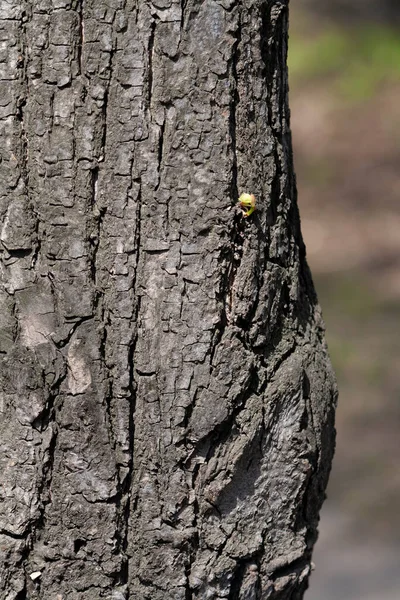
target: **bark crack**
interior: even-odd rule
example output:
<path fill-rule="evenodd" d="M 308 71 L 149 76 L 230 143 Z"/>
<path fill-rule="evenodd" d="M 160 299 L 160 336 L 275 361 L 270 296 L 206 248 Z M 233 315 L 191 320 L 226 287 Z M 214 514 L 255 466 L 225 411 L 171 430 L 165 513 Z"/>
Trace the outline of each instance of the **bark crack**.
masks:
<path fill-rule="evenodd" d="M 153 69 L 153 58 L 155 38 L 156 25 L 156 21 L 154 19 L 151 24 L 149 37 L 148 44 L 148 88 L 147 92 L 148 102 L 148 108 L 150 111 L 152 104 L 153 79 L 154 76 Z"/>
<path fill-rule="evenodd" d="M 128 473 L 122 483 L 118 474 L 119 484 L 119 493 L 117 499 L 119 542 L 119 546 L 123 555 L 122 567 L 118 577 L 119 584 L 126 586 L 127 592 L 127 597 L 129 597 L 129 584 L 130 586 L 129 569 L 128 537 L 132 509 L 133 511 L 131 492 L 134 468 L 135 411 L 136 407 L 136 398 L 137 384 L 135 376 L 134 356 L 138 339 L 138 322 L 141 304 L 141 298 L 138 288 L 138 274 L 141 244 L 142 193 L 140 182 L 138 194 L 136 214 L 135 221 L 136 225 L 134 246 L 136 255 L 136 263 L 133 278 L 133 286 L 135 301 L 135 305 L 131 324 L 133 323 L 133 333 L 128 352 L 129 383 L 128 387 L 130 404 L 129 417 L 129 446 Z"/>
<path fill-rule="evenodd" d="M 163 159 L 164 140 L 166 123 L 165 117 L 159 129 L 158 148 L 158 179 L 157 183 L 155 187 L 156 192 L 159 188 L 161 181 L 161 175 Z"/>
<path fill-rule="evenodd" d="M 78 5 L 77 10 L 79 22 L 78 27 L 77 56 L 77 60 L 79 67 L 79 74 L 83 75 L 84 72 L 83 57 L 85 38 L 84 10 L 85 0 L 78 0 Z"/>

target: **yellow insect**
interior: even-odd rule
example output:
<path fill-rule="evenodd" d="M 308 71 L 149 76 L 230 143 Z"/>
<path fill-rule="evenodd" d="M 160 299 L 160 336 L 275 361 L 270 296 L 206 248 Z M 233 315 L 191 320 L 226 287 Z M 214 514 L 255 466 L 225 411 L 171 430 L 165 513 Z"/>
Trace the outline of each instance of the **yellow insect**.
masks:
<path fill-rule="evenodd" d="M 242 210 L 243 211 L 243 215 L 246 219 L 248 217 L 255 211 L 256 207 L 256 200 L 254 195 L 253 194 L 243 193 L 239 198 L 238 204 Z"/>

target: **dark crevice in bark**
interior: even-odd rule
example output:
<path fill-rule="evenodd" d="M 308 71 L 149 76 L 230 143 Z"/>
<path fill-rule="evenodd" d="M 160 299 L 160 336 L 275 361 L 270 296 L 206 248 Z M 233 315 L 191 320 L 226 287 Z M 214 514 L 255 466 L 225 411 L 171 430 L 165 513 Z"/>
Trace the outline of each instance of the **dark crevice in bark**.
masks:
<path fill-rule="evenodd" d="M 271 198 L 267 216 L 269 226 L 273 225 L 276 221 L 283 196 L 281 181 L 287 165 L 283 164 L 279 149 L 284 153 L 285 143 L 282 119 L 279 125 L 275 122 L 274 107 L 283 107 L 285 96 L 284 83 L 286 79 L 285 75 L 286 67 L 286 58 L 283 54 L 285 43 L 286 30 L 284 16 L 287 12 L 285 3 L 276 4 L 266 3 L 261 8 L 261 21 L 262 25 L 261 38 L 261 53 L 265 78 L 268 92 L 267 110 L 268 114 L 268 122 L 275 138 L 274 153 L 276 171 L 271 186 Z M 277 32 L 278 26 L 280 30 L 278 36 Z"/>
<path fill-rule="evenodd" d="M 6 529 L 0 529 L 0 534 L 15 540 L 22 540 L 26 538 L 26 534 L 25 532 L 22 534 L 18 534 L 10 531 Z"/>
<path fill-rule="evenodd" d="M 35 216 L 35 238 L 34 242 L 33 253 L 31 261 L 31 268 L 34 269 L 38 260 L 40 254 L 42 242 L 41 238 L 40 223 L 40 219 L 38 214 L 36 211 L 34 206 L 32 204 L 32 211 Z"/>
<path fill-rule="evenodd" d="M 227 14 L 231 13 L 241 4 L 242 0 L 235 0 L 237 1 L 232 1 L 232 2 L 228 7 L 224 6 L 224 10 L 225 10 Z"/>
<path fill-rule="evenodd" d="M 193 594 L 192 590 L 190 586 L 189 580 L 190 574 L 190 566 L 187 566 L 185 571 L 186 579 L 187 577 L 187 582 L 185 588 L 185 600 L 193 600 Z"/>
<path fill-rule="evenodd" d="M 266 2 L 261 5 L 261 33 L 260 37 L 261 41 L 261 56 L 264 68 L 265 79 L 268 91 L 268 107 L 271 127 L 275 130 L 275 122 L 271 119 L 273 106 L 283 107 L 282 87 L 286 77 L 287 68 L 286 65 L 286 58 L 283 54 L 283 49 L 287 47 L 286 41 L 287 35 L 286 23 L 283 18 L 287 13 L 287 5 L 283 2 Z M 274 89 L 278 80 L 280 86 L 276 92 L 281 96 L 274 99 Z M 279 32 L 277 32 L 279 26 Z"/>
<path fill-rule="evenodd" d="M 182 423 L 183 429 L 187 432 L 193 412 L 195 408 L 198 394 L 200 390 L 196 386 L 193 396 L 192 400 L 189 405 L 185 407 L 184 418 Z M 180 443 L 183 443 L 186 447 L 187 440 L 185 436 Z M 193 378 L 191 377 L 190 384 Z M 189 465 L 190 463 L 190 457 L 189 458 Z"/>
<path fill-rule="evenodd" d="M 103 295 L 97 285 L 97 254 L 100 242 L 104 217 L 107 211 L 107 207 L 99 207 L 97 202 L 98 196 L 98 184 L 99 168 L 95 166 L 91 171 L 91 194 L 90 203 L 93 209 L 95 215 L 94 219 L 95 223 L 95 231 L 90 232 L 88 236 L 89 240 L 89 250 L 90 272 L 92 281 L 94 288 L 94 309 L 96 309 L 99 303 L 100 297 Z"/>
<path fill-rule="evenodd" d="M 128 472 L 123 482 L 119 478 L 118 493 L 116 501 L 117 511 L 118 515 L 117 520 L 118 542 L 120 550 L 123 555 L 121 569 L 117 576 L 118 584 L 127 586 L 127 597 L 129 597 L 129 586 L 130 582 L 129 571 L 128 538 L 131 514 L 135 509 L 131 495 L 134 465 L 135 418 L 137 384 L 135 380 L 135 361 L 134 357 L 138 338 L 138 320 L 140 312 L 141 298 L 138 292 L 138 273 L 141 244 L 140 234 L 141 228 L 142 209 L 141 188 L 140 184 L 137 201 L 135 238 L 136 260 L 135 270 L 132 284 L 135 291 L 135 306 L 132 321 L 134 329 L 132 338 L 128 352 L 129 384 L 128 388 L 130 405 L 129 412 L 129 449 Z"/>
<path fill-rule="evenodd" d="M 259 573 L 258 564 L 261 559 L 261 555 L 259 551 L 252 557 L 246 557 L 238 560 L 236 568 L 233 574 L 233 576 L 228 597 L 228 600 L 237 600 L 240 598 L 250 598 L 253 600 L 259 600 L 261 597 L 261 592 L 258 571 Z M 243 590 L 243 585 L 247 570 L 250 565 L 257 565 L 257 578 L 253 585 L 245 590 Z"/>
<path fill-rule="evenodd" d="M 92 186 L 91 195 L 91 200 L 92 206 L 96 206 L 97 202 L 97 189 L 99 178 L 99 167 L 94 167 L 91 171 L 92 176 L 92 180 L 91 182 Z"/>
<path fill-rule="evenodd" d="M 55 453 L 57 443 L 58 431 L 57 425 L 55 425 L 53 429 L 52 435 L 47 452 L 48 455 L 43 464 L 42 476 L 39 488 L 38 489 L 38 496 L 41 500 L 40 513 L 35 525 L 35 536 L 37 539 L 37 531 L 44 528 L 46 507 L 51 501 L 51 493 L 50 491 L 53 472 Z M 54 410 L 51 416 L 51 422 L 56 423 L 55 419 Z M 47 494 L 47 498 L 42 498 L 45 493 Z M 49 423 L 50 421 L 50 415 L 49 417 Z"/>
<path fill-rule="evenodd" d="M 239 97 L 237 65 L 239 61 L 240 53 L 239 49 L 241 42 L 241 23 L 239 17 L 237 29 L 235 33 L 236 38 L 232 48 L 231 67 L 231 77 L 233 81 L 233 88 L 230 106 L 230 112 L 229 127 L 231 143 L 232 159 L 232 171 L 231 188 L 232 200 L 236 202 L 239 196 L 238 183 L 238 170 L 237 147 L 237 134 L 236 111 L 240 101 Z"/>
<path fill-rule="evenodd" d="M 279 37 L 276 33 L 276 29 L 278 25 L 278 21 L 283 14 L 284 5 L 279 5 L 280 14 L 274 19 L 272 17 L 272 11 L 277 5 L 271 6 L 267 4 L 262 7 L 262 12 L 261 55 L 263 60 L 265 76 L 267 84 L 268 96 L 267 106 L 268 122 L 274 137 L 274 156 L 275 172 L 271 186 L 271 193 L 267 216 L 269 226 L 275 224 L 282 205 L 284 191 L 282 188 L 282 180 L 286 165 L 282 164 L 282 156 L 280 156 L 280 150 L 283 154 L 283 141 L 282 122 L 278 128 L 274 118 L 273 107 L 277 105 L 282 106 L 281 98 L 277 95 L 282 91 L 275 89 L 277 78 L 274 73 L 280 73 L 284 65 L 280 56 L 283 42 L 283 36 L 285 29 L 282 21 L 282 31 Z M 276 257 L 272 259 L 267 251 L 264 258 L 269 261 L 274 260 L 285 268 L 285 258 L 277 260 Z M 280 74 L 279 83 L 283 82 Z"/>
<path fill-rule="evenodd" d="M 134 358 L 135 342 L 129 348 L 128 358 L 129 374 L 130 408 L 129 415 L 129 450 L 128 473 L 123 482 L 119 481 L 119 491 L 116 505 L 118 513 L 117 528 L 119 536 L 119 545 L 122 555 L 121 571 L 118 575 L 118 584 L 127 586 L 129 598 L 129 557 L 127 553 L 128 547 L 128 538 L 132 507 L 131 489 L 133 474 L 133 464 L 134 442 L 135 424 L 134 420 L 135 410 L 136 387 L 134 381 Z"/>
<path fill-rule="evenodd" d="M 102 108 L 102 133 L 100 146 L 100 150 L 101 154 L 97 161 L 104 161 L 106 149 L 107 135 L 107 113 L 111 82 L 111 73 L 109 83 L 105 90 Z M 110 69 L 112 65 L 112 58 L 113 54 L 111 52 L 110 63 Z"/>
<path fill-rule="evenodd" d="M 84 37 L 84 17 L 83 13 L 85 0 L 78 0 L 77 12 L 78 18 L 78 28 L 77 51 L 77 60 L 79 67 L 79 75 L 83 75 L 84 70 L 83 67 L 83 59 Z"/>
<path fill-rule="evenodd" d="M 98 182 L 99 171 L 99 167 L 97 166 L 91 169 L 91 202 L 92 206 L 96 206 L 97 202 Z"/>
<path fill-rule="evenodd" d="M 52 434 L 46 451 L 47 455 L 43 460 L 41 478 L 38 486 L 39 514 L 34 523 L 31 524 L 31 530 L 34 534 L 36 540 L 37 538 L 37 532 L 44 528 L 46 507 L 51 501 L 51 494 L 50 492 L 58 433 L 58 427 L 55 412 L 55 403 L 60 394 L 60 387 L 67 374 L 67 368 L 53 384 L 51 390 L 48 391 L 48 396 L 44 410 L 38 416 L 32 423 L 32 427 L 42 432 L 47 430 L 49 426 L 52 427 Z M 43 497 L 47 494 L 46 498 Z"/>
<path fill-rule="evenodd" d="M 150 372 L 143 372 L 138 369 L 136 371 L 137 375 L 141 376 L 142 377 L 152 377 L 158 373 L 156 371 Z"/>
<path fill-rule="evenodd" d="M 33 242 L 33 254 L 30 268 L 34 268 L 39 254 L 41 245 L 38 233 L 39 229 L 39 219 L 34 206 L 30 199 L 29 157 L 29 146 L 24 114 L 29 93 L 28 68 L 29 57 L 27 43 L 27 24 L 31 17 L 31 13 L 32 7 L 28 4 L 24 3 L 24 9 L 21 13 L 20 29 L 20 54 L 17 65 L 19 72 L 21 88 L 21 94 L 16 101 L 16 112 L 15 117 L 20 125 L 20 162 L 21 176 L 23 180 L 25 188 L 25 193 L 29 209 L 35 217 L 35 230 L 36 238 Z M 21 254 L 27 249 L 7 251 L 12 255 L 21 258 L 29 254 Z"/>
<path fill-rule="evenodd" d="M 48 397 L 45 408 L 40 414 L 32 423 L 32 427 L 41 432 L 46 431 L 50 426 L 52 429 L 52 434 L 45 455 L 42 459 L 42 470 L 39 481 L 37 485 L 38 515 L 29 524 L 26 536 L 30 540 L 25 549 L 23 561 L 25 563 L 29 558 L 30 554 L 34 548 L 35 542 L 40 539 L 40 532 L 45 529 L 46 513 L 47 506 L 52 502 L 51 493 L 51 487 L 58 433 L 58 427 L 55 414 L 55 404 L 60 392 L 60 387 L 66 376 L 66 372 L 64 372 L 53 385 L 51 390 L 48 393 Z"/>
<path fill-rule="evenodd" d="M 179 46 L 182 40 L 182 33 L 184 32 L 185 16 L 185 10 L 188 3 L 188 0 L 181 0 L 181 12 L 180 31 L 180 35 Z"/>
<path fill-rule="evenodd" d="M 101 154 L 97 161 L 104 161 L 105 157 L 107 137 L 107 115 L 108 105 L 110 90 L 112 79 L 112 70 L 113 52 L 111 52 L 110 57 L 110 77 L 109 82 L 105 90 L 102 108 L 102 133 L 100 146 L 101 150 L 100 149 Z"/>
<path fill-rule="evenodd" d="M 70 341 L 75 332 L 82 323 L 94 319 L 93 314 L 88 316 L 82 317 L 76 321 L 71 321 L 71 328 L 66 337 L 61 339 L 56 340 L 52 340 L 55 346 L 59 349 L 64 348 Z M 68 323 L 68 321 L 65 322 Z"/>
<path fill-rule="evenodd" d="M 271 188 L 270 201 L 267 212 L 267 219 L 269 227 L 272 227 L 276 222 L 278 215 L 278 207 L 280 202 L 281 194 L 281 181 L 282 171 L 278 154 L 275 142 L 274 147 L 274 160 L 276 168 L 274 176 L 271 184 Z M 270 260 L 269 254 L 267 251 L 265 258 L 268 260 Z M 273 115 L 269 115 L 269 119 L 271 119 Z M 267 248 L 268 251 L 268 245 Z"/>
<path fill-rule="evenodd" d="M 116 438 L 114 430 L 114 422 L 112 414 L 113 384 L 113 377 L 107 365 L 106 354 L 106 348 L 108 333 L 108 327 L 111 327 L 110 317 L 105 315 L 104 307 L 102 304 L 101 311 L 101 333 L 99 350 L 100 360 L 104 370 L 104 388 L 106 413 L 107 417 L 109 439 L 111 447 L 115 450 L 116 448 Z"/>
<path fill-rule="evenodd" d="M 17 100 L 17 110 L 15 115 L 17 120 L 21 123 L 21 138 L 23 142 L 24 156 L 26 156 L 26 133 L 24 127 L 24 109 L 26 105 L 27 99 L 24 97 L 19 97 Z M 23 75 L 26 78 L 26 72 L 24 68 Z M 24 171 L 26 174 L 26 164 L 24 163 L 25 168 Z"/>
<path fill-rule="evenodd" d="M 230 234 L 230 245 L 226 246 L 221 254 L 221 259 L 226 265 L 220 281 L 220 289 L 217 296 L 221 304 L 220 320 L 216 327 L 214 334 L 210 351 L 210 363 L 212 368 L 215 352 L 227 326 L 231 321 L 231 316 L 233 305 L 234 284 L 237 272 L 240 266 L 243 254 L 243 246 L 245 235 L 245 220 L 241 212 L 235 209 Z M 240 102 L 238 88 L 238 82 L 237 65 L 240 59 L 241 27 L 240 17 L 235 34 L 236 38 L 232 49 L 231 64 L 231 78 L 233 82 L 233 90 L 230 104 L 229 125 L 232 158 L 230 194 L 232 199 L 235 203 L 239 198 L 238 178 L 237 133 L 236 113 Z"/>
<path fill-rule="evenodd" d="M 225 279 L 222 284 L 224 291 L 224 298 L 223 302 L 224 310 L 224 320 L 229 323 L 232 307 L 233 287 L 236 274 L 241 262 L 243 250 L 245 223 L 242 213 L 236 210 L 233 218 L 233 223 L 231 233 L 231 245 L 227 259 L 228 263 Z M 232 161 L 231 193 L 233 202 L 237 202 L 239 197 L 238 180 L 237 132 L 236 114 L 240 101 L 238 87 L 238 79 L 237 66 L 240 55 L 241 31 L 241 23 L 239 18 L 236 33 L 235 31 L 236 39 L 232 49 L 231 68 L 231 74 L 233 82 L 233 89 L 230 107 L 230 113 L 229 128 L 231 141 Z"/>
<path fill-rule="evenodd" d="M 100 156 L 97 158 L 98 162 L 102 162 L 105 160 L 106 152 L 107 134 L 108 120 L 108 108 L 111 88 L 113 80 L 114 66 L 114 62 L 116 51 L 116 41 L 114 41 L 113 47 L 110 53 L 109 62 L 109 76 L 107 84 L 105 88 L 103 101 L 102 108 L 102 125 L 101 123 L 102 130 L 100 146 Z"/>
<path fill-rule="evenodd" d="M 21 590 L 15 595 L 14 600 L 28 600 L 26 584 L 26 581 L 25 584 L 22 590 Z"/>
<path fill-rule="evenodd" d="M 153 70 L 153 57 L 155 37 L 156 23 L 154 19 L 151 24 L 149 37 L 148 44 L 148 80 L 147 84 L 148 86 L 147 95 L 148 105 L 149 111 L 152 104 L 152 100 L 153 78 L 154 77 Z"/>
<path fill-rule="evenodd" d="M 9 257 L 14 258 L 24 258 L 32 254 L 32 249 L 7 249 L 6 247 L 7 254 L 8 252 Z M 2 245 L 4 246 L 3 242 Z"/>
<path fill-rule="evenodd" d="M 307 551 L 306 555 L 303 555 L 291 562 L 287 563 L 280 567 L 274 570 L 270 577 L 272 581 L 276 581 L 277 579 L 286 577 L 295 573 L 299 575 L 310 562 L 309 554 Z"/>
<path fill-rule="evenodd" d="M 235 570 L 233 574 L 232 580 L 229 593 L 228 600 L 238 600 L 242 585 L 244 575 L 246 566 L 246 561 L 244 560 L 238 562 Z"/>
<path fill-rule="evenodd" d="M 49 391 L 47 400 L 43 409 L 35 419 L 31 423 L 32 427 L 40 432 L 45 431 L 48 427 L 54 420 L 54 406 L 56 399 L 58 395 L 58 390 L 65 378 L 67 374 L 67 369 L 65 369 L 64 373 L 60 376 L 55 384 L 53 384 L 53 389 Z"/>
<path fill-rule="evenodd" d="M 157 191 L 160 185 L 161 181 L 161 174 L 163 157 L 164 139 L 166 123 L 166 121 L 164 118 L 162 125 L 160 126 L 158 144 L 158 180 L 155 189 L 155 191 Z"/>
<path fill-rule="evenodd" d="M 12 333 L 13 337 L 13 341 L 14 343 L 18 340 L 20 333 L 20 323 L 18 311 L 18 304 L 14 296 L 11 310 L 12 312 L 13 324 Z"/>
<path fill-rule="evenodd" d="M 80 549 L 85 547 L 87 545 L 87 541 L 83 539 L 78 539 L 75 539 L 73 543 L 74 552 L 77 553 L 78 553 Z"/>

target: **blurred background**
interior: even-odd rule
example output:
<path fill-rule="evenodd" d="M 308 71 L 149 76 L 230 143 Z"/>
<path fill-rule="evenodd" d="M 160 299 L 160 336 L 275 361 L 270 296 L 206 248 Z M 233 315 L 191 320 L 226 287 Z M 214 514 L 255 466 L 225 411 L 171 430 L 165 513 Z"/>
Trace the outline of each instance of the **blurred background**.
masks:
<path fill-rule="evenodd" d="M 400 600 L 400 594 L 400 287 L 400 0 L 296 0 L 291 3 L 289 58 L 290 96 L 294 150 L 302 225 L 310 265 L 326 322 L 328 343 L 339 386 L 339 401 L 337 417 L 337 448 L 326 501 L 321 514 L 320 536 L 314 555 L 315 568 L 305 600 Z"/>

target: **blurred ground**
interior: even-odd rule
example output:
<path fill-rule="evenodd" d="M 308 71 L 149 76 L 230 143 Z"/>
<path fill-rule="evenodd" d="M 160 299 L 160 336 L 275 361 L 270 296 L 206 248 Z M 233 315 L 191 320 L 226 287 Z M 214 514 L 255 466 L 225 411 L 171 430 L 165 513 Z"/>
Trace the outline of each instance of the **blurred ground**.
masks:
<path fill-rule="evenodd" d="M 326 502 L 321 516 L 320 537 L 314 556 L 316 567 L 305 600 L 398 600 L 400 596 L 400 446 L 399 442 L 400 406 L 400 201 L 400 26 L 395 25 L 400 13 L 398 2 L 368 0 L 364 2 L 300 0 L 292 4 L 289 49 L 290 97 L 294 151 L 302 226 L 309 261 L 326 321 L 329 348 L 338 379 L 340 395 L 337 417 L 337 449 Z M 351 19 L 347 11 L 352 3 Z"/>

